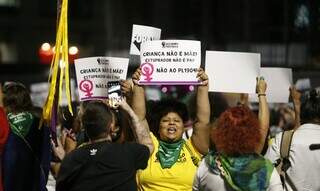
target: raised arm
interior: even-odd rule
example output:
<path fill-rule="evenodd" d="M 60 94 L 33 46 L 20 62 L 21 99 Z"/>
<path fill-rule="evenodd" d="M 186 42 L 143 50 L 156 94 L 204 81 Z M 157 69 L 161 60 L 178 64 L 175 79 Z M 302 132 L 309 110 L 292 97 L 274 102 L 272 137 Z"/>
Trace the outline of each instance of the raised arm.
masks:
<path fill-rule="evenodd" d="M 249 95 L 246 93 L 242 93 L 241 92 L 240 97 L 239 103 L 240 105 L 249 106 L 249 98 L 248 100 Z"/>
<path fill-rule="evenodd" d="M 301 99 L 301 93 L 293 86 L 291 87 L 290 88 L 290 95 L 292 99 L 295 113 L 295 125 L 294 129 L 298 128 L 300 125 L 300 118 L 301 106 L 301 102 L 300 97 Z"/>
<path fill-rule="evenodd" d="M 132 79 L 127 79 L 129 80 L 121 80 L 120 83 L 121 87 L 121 91 L 123 95 L 126 99 L 126 101 L 130 106 L 132 102 L 133 84 L 134 86 Z"/>
<path fill-rule="evenodd" d="M 132 77 L 133 84 L 132 93 L 132 108 L 133 110 L 137 115 L 140 121 L 146 121 L 146 109 L 145 94 L 144 87 L 139 85 L 138 82 L 140 78 L 141 74 L 141 71 L 139 67 L 135 72 Z"/>
<path fill-rule="evenodd" d="M 60 170 L 61 162 L 67 154 L 76 148 L 76 142 L 74 137 L 70 137 L 75 135 L 69 135 L 70 131 L 66 130 L 62 130 L 64 131 L 61 131 L 61 138 L 60 136 L 57 140 L 57 145 L 51 138 L 51 143 L 53 154 L 61 161 L 57 162 L 51 162 L 51 170 L 55 178 L 56 177 L 57 177 L 59 170 Z"/>
<path fill-rule="evenodd" d="M 197 76 L 201 82 L 201 84 L 197 87 L 196 102 L 196 120 L 194 124 L 193 131 L 193 133 L 191 137 L 192 142 L 194 146 L 201 154 L 205 154 L 208 152 L 209 144 L 209 132 L 210 110 L 210 106 L 208 94 L 208 77 L 202 68 L 200 68 Z"/>
<path fill-rule="evenodd" d="M 266 91 L 267 85 L 262 76 L 261 78 L 257 78 L 256 92 L 259 100 L 259 115 L 258 113 L 260 127 L 261 137 L 260 143 L 258 148 L 257 149 L 257 153 L 261 153 L 263 149 L 265 143 L 266 137 L 268 133 L 269 123 L 269 110 L 267 101 L 266 96 Z"/>
<path fill-rule="evenodd" d="M 141 122 L 136 114 L 132 109 L 127 103 L 124 99 L 120 103 L 120 107 L 124 109 L 129 115 L 130 116 L 132 121 L 132 125 L 133 131 L 138 142 L 139 143 L 144 145 L 148 147 L 150 152 L 150 156 L 153 153 L 154 147 L 151 137 L 149 129 Z"/>

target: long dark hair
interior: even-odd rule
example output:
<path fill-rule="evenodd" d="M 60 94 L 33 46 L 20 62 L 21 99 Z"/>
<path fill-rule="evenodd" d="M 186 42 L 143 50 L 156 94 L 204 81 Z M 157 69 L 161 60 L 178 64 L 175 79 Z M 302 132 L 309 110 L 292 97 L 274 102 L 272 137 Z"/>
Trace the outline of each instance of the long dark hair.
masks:
<path fill-rule="evenodd" d="M 126 142 L 131 142 L 135 140 L 135 138 L 132 129 L 132 124 L 131 119 L 129 115 L 126 111 L 121 108 L 117 108 L 119 109 L 112 109 L 112 111 L 115 117 L 115 126 L 118 126 L 119 130 L 118 132 L 117 132 L 115 137 L 112 137 L 113 142 L 123 143 Z"/>
<path fill-rule="evenodd" d="M 30 95 L 28 90 L 23 84 L 14 82 L 10 82 L 3 87 L 4 98 L 3 99 L 4 107 L 6 108 L 7 112 L 17 113 L 25 111 L 31 111 L 33 106 L 32 103 Z"/>

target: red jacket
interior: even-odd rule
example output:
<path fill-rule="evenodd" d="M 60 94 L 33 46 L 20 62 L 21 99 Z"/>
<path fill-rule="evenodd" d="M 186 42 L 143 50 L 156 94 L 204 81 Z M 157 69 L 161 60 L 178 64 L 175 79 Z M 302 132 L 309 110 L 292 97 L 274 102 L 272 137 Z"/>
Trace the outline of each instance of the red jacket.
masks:
<path fill-rule="evenodd" d="M 7 140 L 9 131 L 9 126 L 6 115 L 3 108 L 1 106 L 0 109 L 0 157 L 1 157 L 3 150 L 5 144 Z M 2 174 L 2 170 L 1 163 L 0 164 L 0 191 L 3 191 Z M 0 161 L 1 162 L 1 158 Z"/>
<path fill-rule="evenodd" d="M 6 142 L 8 135 L 9 131 L 9 127 L 6 115 L 3 108 L 1 106 L 0 108 L 0 154 L 2 154 L 4 146 L 4 145 Z"/>

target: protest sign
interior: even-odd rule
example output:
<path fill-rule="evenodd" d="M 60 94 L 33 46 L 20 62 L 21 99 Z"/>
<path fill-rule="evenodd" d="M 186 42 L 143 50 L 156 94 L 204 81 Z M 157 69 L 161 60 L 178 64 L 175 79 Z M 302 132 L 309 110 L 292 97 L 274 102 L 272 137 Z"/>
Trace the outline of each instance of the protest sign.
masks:
<path fill-rule="evenodd" d="M 117 81 L 121 79 L 126 79 L 127 72 L 129 61 L 130 60 L 126 58 L 104 57 L 91 57 L 87 58 L 75 59 L 75 65 L 79 96 L 80 101 L 89 100 L 100 99 L 104 99 L 108 97 L 107 85 L 108 81 Z"/>
<path fill-rule="evenodd" d="M 199 84 L 198 80 L 196 76 L 201 63 L 201 52 L 200 41 L 184 40 L 159 40 L 157 41 L 150 41 L 143 43 L 142 42 L 140 60 L 141 58 L 141 69 L 142 75 L 140 79 L 139 83 L 143 85 L 166 84 L 173 84 L 177 85 L 182 84 Z"/>
<path fill-rule="evenodd" d="M 156 40 L 160 40 L 161 33 L 161 29 L 153 27 L 140 25 L 133 25 L 132 31 L 132 35 L 130 49 L 130 54 L 133 55 L 140 55 L 140 49 L 141 43 L 148 41 Z"/>
<path fill-rule="evenodd" d="M 256 77 L 259 76 L 260 66 L 260 54 L 252 53 L 231 52 L 217 51 L 206 51 L 206 55 L 205 70 L 209 77 L 209 91 L 219 92 L 240 93 L 255 93 L 256 81 Z"/>
<path fill-rule="evenodd" d="M 34 83 L 30 85 L 30 94 L 33 105 L 39 107 L 43 107 L 43 106 L 45 103 L 46 99 L 48 95 L 48 92 L 49 86 L 48 82 L 41 82 L 37 83 Z"/>
<path fill-rule="evenodd" d="M 295 84 L 296 89 L 302 91 L 308 90 L 311 89 L 311 82 L 310 78 L 301 78 L 303 79 L 298 79 Z"/>
<path fill-rule="evenodd" d="M 284 68 L 266 67 L 262 67 L 260 70 L 260 76 L 262 76 L 266 82 L 267 85 L 266 94 L 267 99 L 268 103 L 288 103 L 289 101 L 289 96 L 290 94 L 289 89 L 292 84 L 292 69 L 290 68 Z M 258 98 L 256 94 L 249 94 L 249 101 L 252 102 L 258 102 Z"/>

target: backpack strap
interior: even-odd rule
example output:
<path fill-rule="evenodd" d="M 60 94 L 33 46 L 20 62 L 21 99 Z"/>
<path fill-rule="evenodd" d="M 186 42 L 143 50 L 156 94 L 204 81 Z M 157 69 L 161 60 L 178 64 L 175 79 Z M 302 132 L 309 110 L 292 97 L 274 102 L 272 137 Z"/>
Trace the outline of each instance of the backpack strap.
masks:
<path fill-rule="evenodd" d="M 283 132 L 280 146 L 280 157 L 283 158 L 288 158 L 289 156 L 290 149 L 293 135 L 294 134 L 294 130 L 288 130 L 290 131 L 285 131 Z"/>
<path fill-rule="evenodd" d="M 197 157 L 195 155 L 192 151 L 191 148 L 190 148 L 188 143 L 186 141 L 185 144 L 184 144 L 189 153 L 190 153 L 193 164 L 197 167 L 198 167 L 201 159 L 200 159 Z"/>
<path fill-rule="evenodd" d="M 286 173 L 287 169 L 291 166 L 291 164 L 289 160 L 289 155 L 292 139 L 294 132 L 294 130 L 288 130 L 290 131 L 285 131 L 283 132 L 281 141 L 280 146 L 280 159 L 278 159 L 275 166 L 276 166 L 276 169 L 279 174 L 283 185 L 286 179 Z"/>

